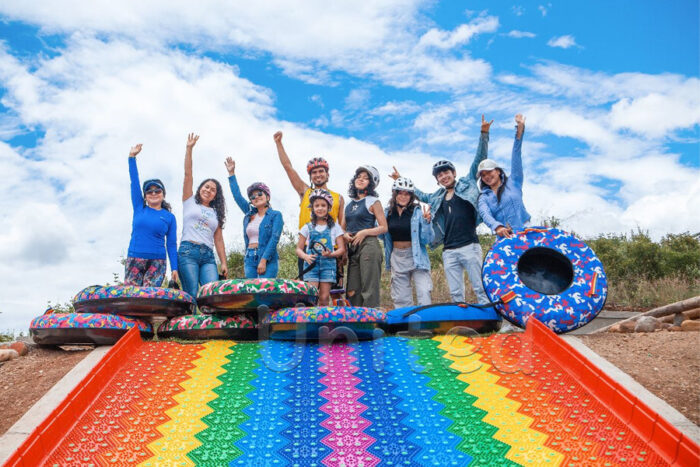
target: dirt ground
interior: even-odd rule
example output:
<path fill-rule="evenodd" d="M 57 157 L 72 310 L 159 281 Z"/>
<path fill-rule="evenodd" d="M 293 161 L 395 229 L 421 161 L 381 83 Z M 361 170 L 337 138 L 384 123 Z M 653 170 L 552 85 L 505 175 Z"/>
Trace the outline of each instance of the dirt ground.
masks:
<path fill-rule="evenodd" d="M 0 363 L 0 426 L 0 435 L 2 435 L 52 387 L 79 362 L 89 353 L 90 347 L 80 347 L 70 350 L 35 348 L 31 348 L 27 355 L 10 361 Z"/>
<path fill-rule="evenodd" d="M 655 395 L 664 400 L 696 424 L 700 424 L 700 332 L 675 332 L 661 331 L 653 333 L 633 333 L 627 334 L 607 333 L 577 336 L 590 348 L 629 375 Z"/>
<path fill-rule="evenodd" d="M 700 332 L 666 332 L 654 333 L 618 334 L 611 333 L 577 336 L 589 347 L 631 376 L 653 393 L 670 404 L 696 424 L 700 424 Z M 28 355 L 8 362 L 0 363 L 0 415 L 0 435 L 4 433 L 37 401 L 60 379 L 88 354 L 87 350 L 74 348 L 70 350 L 33 348 Z"/>

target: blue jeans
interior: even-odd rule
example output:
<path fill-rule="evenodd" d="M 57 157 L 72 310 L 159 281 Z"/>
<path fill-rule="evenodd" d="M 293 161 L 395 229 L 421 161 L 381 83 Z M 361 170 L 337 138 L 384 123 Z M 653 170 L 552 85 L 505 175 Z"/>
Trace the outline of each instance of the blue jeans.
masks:
<path fill-rule="evenodd" d="M 464 302 L 465 298 L 464 270 L 468 274 L 470 282 L 479 304 L 484 304 L 489 302 L 484 290 L 481 277 L 482 263 L 482 250 L 479 243 L 473 243 L 458 248 L 445 250 L 442 252 L 443 265 L 447 281 L 450 291 L 451 298 L 453 302 Z"/>
<path fill-rule="evenodd" d="M 244 258 L 244 272 L 246 278 L 276 278 L 279 267 L 278 259 L 276 258 L 267 262 L 266 270 L 264 274 L 261 275 L 257 273 L 257 268 L 261 258 L 259 254 L 259 249 L 255 248 L 256 249 L 247 249 Z"/>
<path fill-rule="evenodd" d="M 182 241 L 178 251 L 178 268 L 180 278 L 184 291 L 196 298 L 199 286 L 211 282 L 218 281 L 218 271 L 215 258 L 212 249 L 204 245 L 186 241 Z"/>

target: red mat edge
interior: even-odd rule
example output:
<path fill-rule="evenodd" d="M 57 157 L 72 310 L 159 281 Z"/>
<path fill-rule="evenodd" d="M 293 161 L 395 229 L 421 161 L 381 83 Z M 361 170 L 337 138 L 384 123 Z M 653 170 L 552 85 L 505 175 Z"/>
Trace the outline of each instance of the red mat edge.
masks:
<path fill-rule="evenodd" d="M 642 439 L 647 442 L 665 461 L 674 466 L 700 465 L 700 446 L 653 410 L 591 362 L 578 351 L 537 319 L 530 319 L 527 324 L 525 336 L 541 348 L 554 360 L 603 404 L 626 424 Z"/>
<path fill-rule="evenodd" d="M 124 364 L 126 360 L 143 342 L 137 327 L 133 327 L 112 347 L 73 390 L 66 397 L 33 431 L 22 444 L 7 460 L 4 465 L 8 467 L 32 467 L 43 464 L 46 458 L 77 422 L 89 405 L 102 391 L 120 367 Z"/>

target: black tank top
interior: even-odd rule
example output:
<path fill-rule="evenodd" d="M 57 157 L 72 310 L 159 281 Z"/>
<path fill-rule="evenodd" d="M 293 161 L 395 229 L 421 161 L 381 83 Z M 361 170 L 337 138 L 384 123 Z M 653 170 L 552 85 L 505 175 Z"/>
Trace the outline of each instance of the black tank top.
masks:
<path fill-rule="evenodd" d="M 353 234 L 362 230 L 372 228 L 375 226 L 376 219 L 373 213 L 368 209 L 378 198 L 368 196 L 360 200 L 351 200 L 350 203 L 345 206 L 345 214 L 346 228 L 347 232 Z"/>

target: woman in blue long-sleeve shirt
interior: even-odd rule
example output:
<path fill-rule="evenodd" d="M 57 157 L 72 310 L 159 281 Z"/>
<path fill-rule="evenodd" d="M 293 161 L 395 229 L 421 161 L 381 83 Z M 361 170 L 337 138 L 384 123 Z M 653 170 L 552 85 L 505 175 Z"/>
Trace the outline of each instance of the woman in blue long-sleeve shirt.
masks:
<path fill-rule="evenodd" d="M 235 201 L 244 214 L 243 230 L 246 250 L 244 261 L 244 270 L 246 278 L 276 278 L 279 267 L 277 247 L 283 228 L 283 219 L 281 213 L 270 208 L 270 191 L 266 184 L 255 182 L 247 188 L 248 201 L 242 196 L 235 175 L 235 162 L 229 157 L 224 161 L 229 174 L 229 185 Z"/>
<path fill-rule="evenodd" d="M 142 150 L 142 145 L 138 144 L 131 148 L 128 159 L 131 189 L 131 198 L 133 209 L 132 232 L 125 267 L 125 285 L 148 286 L 162 287 L 166 272 L 166 249 L 172 272 L 172 279 L 176 281 L 178 277 L 176 220 L 171 211 L 170 205 L 165 201 L 165 186 L 159 179 L 151 179 L 146 181 L 140 187 L 139 176 L 136 161 L 136 155 Z"/>
<path fill-rule="evenodd" d="M 522 142 L 525 126 L 525 117 L 518 113 L 515 117 L 516 125 L 516 133 L 512 153 L 510 178 L 506 175 L 504 171 L 495 161 L 488 159 L 482 161 L 479 165 L 477 174 L 479 187 L 481 191 L 478 202 L 479 213 L 482 219 L 493 232 L 501 237 L 512 237 L 515 232 L 523 230 L 529 223 L 530 215 L 525 208 L 523 201 L 522 188 L 524 179 L 521 152 Z"/>

